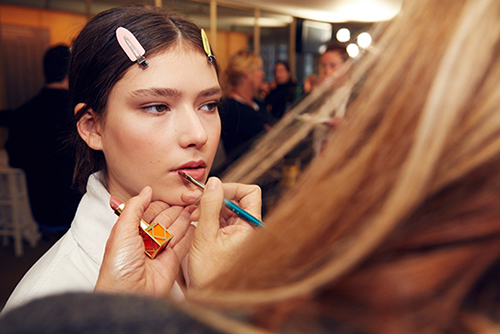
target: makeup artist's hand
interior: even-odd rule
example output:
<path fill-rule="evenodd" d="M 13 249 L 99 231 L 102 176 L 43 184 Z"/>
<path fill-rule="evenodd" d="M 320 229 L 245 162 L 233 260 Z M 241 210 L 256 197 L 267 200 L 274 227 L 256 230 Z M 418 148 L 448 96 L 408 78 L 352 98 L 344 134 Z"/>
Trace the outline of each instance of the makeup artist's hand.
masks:
<path fill-rule="evenodd" d="M 149 187 L 145 187 L 138 196 L 132 198 L 128 201 L 112 231 L 106 245 L 106 249 L 96 285 L 95 290 L 105 292 L 134 293 L 159 297 L 166 296 L 170 291 L 179 272 L 180 264 L 188 252 L 193 235 L 194 227 L 190 226 L 190 215 L 195 207 L 173 207 L 156 202 L 150 205 L 153 190 Z M 142 216 L 148 221 L 158 221 L 168 228 L 173 237 L 168 246 L 153 260 L 145 255 L 143 241 L 138 232 L 139 221 Z"/>
<path fill-rule="evenodd" d="M 256 228 L 240 218 L 223 206 L 223 197 L 235 202 L 242 208 L 260 220 L 261 216 L 261 191 L 258 186 L 232 183 L 223 185 L 218 178 L 210 178 L 197 209 L 191 220 L 197 220 L 198 224 L 195 232 L 188 259 L 188 283 L 190 287 L 202 288 L 221 273 L 226 271 L 239 257 L 240 249 L 247 238 L 257 232 Z"/>

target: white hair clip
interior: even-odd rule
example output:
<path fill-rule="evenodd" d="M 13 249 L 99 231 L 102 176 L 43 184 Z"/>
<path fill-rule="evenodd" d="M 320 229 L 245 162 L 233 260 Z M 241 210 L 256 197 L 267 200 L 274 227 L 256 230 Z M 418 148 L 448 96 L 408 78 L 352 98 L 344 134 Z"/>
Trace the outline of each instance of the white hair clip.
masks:
<path fill-rule="evenodd" d="M 123 27 L 119 27 L 116 31 L 116 37 L 121 47 L 126 54 L 130 59 L 131 61 L 136 62 L 144 69 L 148 67 L 148 64 L 144 56 L 145 52 L 144 48 L 142 46 L 133 34 L 127 29 Z"/>
<path fill-rule="evenodd" d="M 206 52 L 209 64 L 210 63 L 211 63 L 215 60 L 215 56 L 212 54 L 208 38 L 204 30 L 205 29 L 201 29 L 201 34 L 203 45 L 204 51 Z"/>

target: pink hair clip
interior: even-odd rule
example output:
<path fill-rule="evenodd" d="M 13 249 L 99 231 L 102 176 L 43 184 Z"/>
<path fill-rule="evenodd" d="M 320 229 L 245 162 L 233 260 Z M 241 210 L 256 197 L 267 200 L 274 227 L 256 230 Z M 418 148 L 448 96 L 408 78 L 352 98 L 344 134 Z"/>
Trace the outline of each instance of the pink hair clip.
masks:
<path fill-rule="evenodd" d="M 127 29 L 123 27 L 119 27 L 116 31 L 116 37 L 121 47 L 131 61 L 136 62 L 144 69 L 148 67 L 148 64 L 144 56 L 145 52 L 144 48 L 142 46 L 133 34 Z"/>

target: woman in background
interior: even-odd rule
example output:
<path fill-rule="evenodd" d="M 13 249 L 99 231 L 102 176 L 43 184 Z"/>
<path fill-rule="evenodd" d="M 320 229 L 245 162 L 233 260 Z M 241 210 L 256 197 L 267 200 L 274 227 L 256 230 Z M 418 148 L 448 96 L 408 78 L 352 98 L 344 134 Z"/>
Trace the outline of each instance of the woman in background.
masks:
<path fill-rule="evenodd" d="M 265 73 L 262 69 L 263 62 L 260 56 L 250 51 L 242 50 L 232 55 L 222 75 L 221 80 L 224 92 L 224 97 L 221 101 L 220 107 L 221 125 L 221 139 L 226 157 L 226 165 L 230 164 L 246 152 L 260 135 L 270 128 L 270 120 L 264 106 L 256 99 L 260 90 Z"/>
<path fill-rule="evenodd" d="M 296 96 L 296 82 L 292 79 L 289 64 L 284 61 L 277 61 L 274 67 L 274 86 L 265 99 L 267 111 L 272 115 L 275 120 L 279 120 L 285 113 L 295 100 Z"/>

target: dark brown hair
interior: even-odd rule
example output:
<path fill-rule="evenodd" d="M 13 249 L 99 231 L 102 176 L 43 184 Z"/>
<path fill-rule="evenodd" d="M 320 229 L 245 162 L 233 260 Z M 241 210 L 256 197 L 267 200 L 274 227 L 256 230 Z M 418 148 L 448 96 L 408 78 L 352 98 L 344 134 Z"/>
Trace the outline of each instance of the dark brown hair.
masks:
<path fill-rule="evenodd" d="M 45 80 L 46 84 L 57 82 L 64 80 L 68 74 L 68 70 L 71 53 L 69 47 L 65 45 L 58 45 L 48 49 L 45 54 L 43 61 L 43 65 Z"/>
<path fill-rule="evenodd" d="M 72 109 L 79 103 L 87 105 L 75 115 L 75 123 L 81 118 L 87 110 L 92 109 L 101 120 L 105 115 L 108 97 L 111 90 L 130 67 L 138 65 L 130 60 L 121 48 L 115 36 L 116 28 L 123 27 L 131 31 L 146 51 L 146 59 L 160 52 L 164 52 L 181 42 L 197 51 L 204 53 L 201 35 L 201 28 L 190 20 L 162 8 L 149 6 L 139 5 L 135 6 L 126 6 L 113 8 L 100 13 L 88 22 L 74 42 L 72 49 L 72 56 L 70 64 L 69 85 Z M 90 149 L 82 139 L 75 132 L 74 139 L 76 150 L 76 165 L 74 175 L 74 180 L 82 191 L 90 174 L 99 170 L 107 171 L 103 152 Z M 214 65 L 218 73 L 217 63 L 214 59 Z"/>
<path fill-rule="evenodd" d="M 328 44 L 323 54 L 327 53 L 328 52 L 337 52 L 341 55 L 343 60 L 346 61 L 349 59 L 349 56 L 347 52 L 346 46 L 343 45 L 338 43 L 333 42 L 329 44 Z"/>

